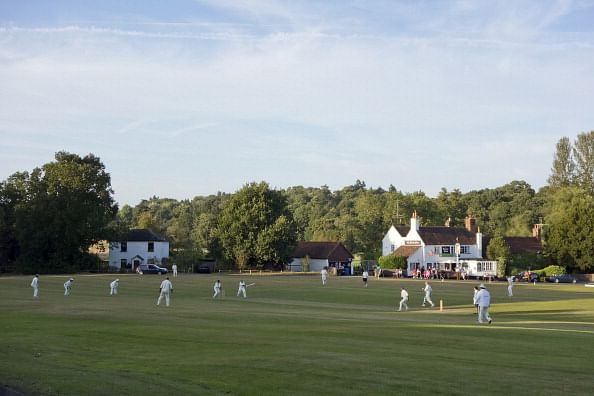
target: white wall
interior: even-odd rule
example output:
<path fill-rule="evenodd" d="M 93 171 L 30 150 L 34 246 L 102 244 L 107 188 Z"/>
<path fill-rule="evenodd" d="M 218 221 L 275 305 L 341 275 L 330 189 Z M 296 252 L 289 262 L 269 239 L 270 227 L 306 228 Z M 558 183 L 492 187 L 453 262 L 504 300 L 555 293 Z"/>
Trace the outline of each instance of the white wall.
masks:
<path fill-rule="evenodd" d="M 325 267 L 329 266 L 328 260 L 324 259 L 313 259 L 309 258 L 309 272 L 319 272 Z M 292 262 L 288 266 L 288 270 L 295 272 L 303 272 L 302 262 L 302 258 L 294 258 Z"/>
<path fill-rule="evenodd" d="M 120 269 L 122 259 L 126 259 L 129 264 L 136 255 L 140 256 L 144 259 L 143 263 L 147 263 L 148 259 L 154 259 L 156 264 L 160 263 L 163 258 L 169 258 L 169 242 L 155 241 L 154 244 L 154 252 L 148 252 L 148 244 L 147 240 L 142 242 L 127 242 L 127 252 L 121 252 L 121 247 L 119 243 L 114 244 L 110 244 L 109 253 L 109 266 L 115 268 Z"/>

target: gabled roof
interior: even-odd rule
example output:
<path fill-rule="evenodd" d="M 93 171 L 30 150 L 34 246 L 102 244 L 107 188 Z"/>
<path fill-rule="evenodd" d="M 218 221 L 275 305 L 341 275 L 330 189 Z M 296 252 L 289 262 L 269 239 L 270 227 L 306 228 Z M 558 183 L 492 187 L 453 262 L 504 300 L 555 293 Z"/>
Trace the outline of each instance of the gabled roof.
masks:
<path fill-rule="evenodd" d="M 393 252 L 394 256 L 407 258 L 414 254 L 420 247 L 420 246 L 403 245 L 399 247 Z"/>
<path fill-rule="evenodd" d="M 142 242 L 149 241 L 164 242 L 168 242 L 165 238 L 156 234 L 152 231 L 148 229 L 131 229 L 127 236 L 126 241 L 131 242 Z"/>
<path fill-rule="evenodd" d="M 457 242 L 463 245 L 472 245 L 476 244 L 476 234 L 473 233 L 464 228 L 458 227 L 432 226 L 434 227 L 420 227 L 418 232 L 423 241 L 426 245 L 453 245 Z"/>
<path fill-rule="evenodd" d="M 338 242 L 299 241 L 292 257 L 301 258 L 308 256 L 313 259 L 327 259 L 331 261 L 339 261 L 343 262 L 353 258 L 353 256 L 342 243 Z"/>

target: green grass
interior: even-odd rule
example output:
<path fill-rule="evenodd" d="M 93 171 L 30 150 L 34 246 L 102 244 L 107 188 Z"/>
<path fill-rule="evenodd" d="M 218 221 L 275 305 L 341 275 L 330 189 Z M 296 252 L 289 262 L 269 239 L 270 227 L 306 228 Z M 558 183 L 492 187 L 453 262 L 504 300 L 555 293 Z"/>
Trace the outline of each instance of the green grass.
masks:
<path fill-rule="evenodd" d="M 115 276 L 81 276 L 77 276 L 71 297 L 64 297 L 62 285 L 67 277 L 41 276 L 39 300 L 33 300 L 29 277 L 0 277 L 0 383 L 32 395 L 161 395 L 165 392 L 174 395 L 362 395 L 366 394 L 437 395 L 560 395 L 593 394 L 594 352 L 594 289 L 578 285 L 516 285 L 512 299 L 506 297 L 506 283 L 491 284 L 493 325 L 478 326 L 471 305 L 474 282 L 432 282 L 436 305 L 442 298 L 445 310 L 420 308 L 422 282 L 410 280 L 371 279 L 369 288 L 364 289 L 360 278 L 332 278 L 325 288 L 317 276 L 245 276 L 247 283 L 256 282 L 245 300 L 235 297 L 239 276 L 221 275 L 226 298 L 212 301 L 213 275 L 188 275 L 172 278 L 174 289 L 171 307 L 155 307 L 161 276 L 120 275 L 120 294 L 110 298 L 108 284 Z M 395 312 L 402 284 L 409 289 L 411 312 Z"/>

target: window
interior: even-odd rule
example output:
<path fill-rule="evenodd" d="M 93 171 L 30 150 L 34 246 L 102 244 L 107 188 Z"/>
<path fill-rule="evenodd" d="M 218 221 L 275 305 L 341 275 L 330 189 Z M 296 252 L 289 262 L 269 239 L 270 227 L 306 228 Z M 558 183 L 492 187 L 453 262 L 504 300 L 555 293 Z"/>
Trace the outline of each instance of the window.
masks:
<path fill-rule="evenodd" d="M 127 242 L 121 242 L 120 246 L 121 248 L 121 252 L 127 252 Z"/>
<path fill-rule="evenodd" d="M 121 264 L 121 268 L 126 268 L 128 266 L 127 259 L 121 259 L 120 266 Z"/>
<path fill-rule="evenodd" d="M 393 252 L 395 250 L 395 246 L 393 243 L 391 246 L 391 251 Z"/>
<path fill-rule="evenodd" d="M 477 267 L 478 272 L 492 271 L 493 269 L 493 263 L 491 262 L 478 262 Z"/>
<path fill-rule="evenodd" d="M 148 242 L 148 252 L 154 252 L 154 242 Z"/>
<path fill-rule="evenodd" d="M 449 246 L 442 246 L 441 249 L 441 254 L 451 254 L 451 247 Z"/>
<path fill-rule="evenodd" d="M 470 246 L 466 245 L 462 245 L 460 248 L 460 254 L 470 254 Z"/>

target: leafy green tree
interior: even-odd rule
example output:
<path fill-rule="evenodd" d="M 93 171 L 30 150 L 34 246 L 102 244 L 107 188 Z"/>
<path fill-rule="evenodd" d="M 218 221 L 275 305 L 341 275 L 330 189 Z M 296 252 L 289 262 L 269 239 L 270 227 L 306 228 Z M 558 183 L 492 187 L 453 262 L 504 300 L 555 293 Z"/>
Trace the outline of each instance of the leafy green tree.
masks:
<path fill-rule="evenodd" d="M 577 185 L 594 196 L 594 131 L 587 133 L 582 133 L 578 135 L 573 148 L 573 156 L 575 160 L 575 169 Z"/>
<path fill-rule="evenodd" d="M 554 188 L 568 187 L 573 184 L 575 176 L 575 163 L 572 154 L 572 146 L 569 137 L 562 137 L 556 145 L 556 150 L 550 176 L 549 176 L 548 181 L 549 185 Z"/>
<path fill-rule="evenodd" d="M 390 256 L 379 256 L 378 261 L 379 265 L 384 269 L 407 269 L 407 263 L 405 258 L 400 256 L 388 255 Z"/>
<path fill-rule="evenodd" d="M 550 195 L 547 204 L 545 217 L 548 229 L 545 235 L 546 250 L 558 264 L 572 270 L 594 271 L 594 237 L 594 197 L 586 190 L 574 187 L 560 189 Z"/>
<path fill-rule="evenodd" d="M 15 207 L 14 233 L 18 244 L 19 254 L 17 262 L 22 272 L 57 272 L 91 267 L 96 264 L 91 256 L 85 253 L 89 246 L 106 237 L 109 232 L 109 226 L 115 218 L 117 207 L 113 199 L 110 178 L 99 158 L 91 154 L 84 157 L 64 152 L 57 152 L 54 161 L 34 170 L 28 175 L 21 179 L 24 193 Z"/>
<path fill-rule="evenodd" d="M 241 267 L 258 267 L 268 263 L 284 266 L 291 258 L 296 242 L 296 229 L 287 206 L 287 200 L 282 192 L 270 189 L 266 182 L 248 184 L 229 198 L 223 205 L 216 234 L 221 244 L 223 258 L 228 261 L 237 263 Z"/>
<path fill-rule="evenodd" d="M 509 246 L 501 236 L 496 236 L 490 240 L 489 244 L 487 247 L 487 257 L 491 260 L 496 260 L 498 264 L 497 267 L 497 276 L 501 277 L 505 276 L 506 272 L 506 265 L 509 260 L 511 256 L 511 251 Z"/>

